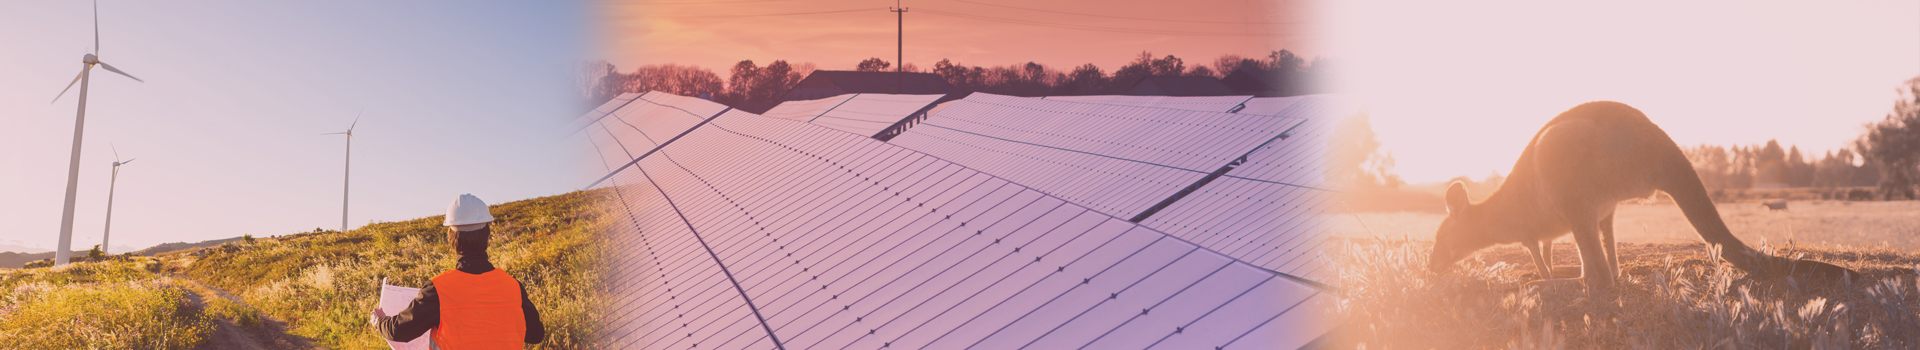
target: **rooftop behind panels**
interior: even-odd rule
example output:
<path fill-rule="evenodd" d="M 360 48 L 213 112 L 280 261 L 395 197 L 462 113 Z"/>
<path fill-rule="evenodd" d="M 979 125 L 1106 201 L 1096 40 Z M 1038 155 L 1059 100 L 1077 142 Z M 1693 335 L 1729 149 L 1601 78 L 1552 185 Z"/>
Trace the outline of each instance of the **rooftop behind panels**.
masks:
<path fill-rule="evenodd" d="M 1332 324 L 1324 321 L 1328 298 L 1320 289 L 1104 213 L 932 156 L 870 138 L 799 122 L 730 111 L 615 173 L 601 185 L 614 187 L 624 222 L 614 229 L 608 338 L 614 347 L 660 349 L 879 349 L 1072 349 L 1296 348 L 1326 332 Z M 623 133 L 591 141 L 615 144 L 638 133 Z"/>

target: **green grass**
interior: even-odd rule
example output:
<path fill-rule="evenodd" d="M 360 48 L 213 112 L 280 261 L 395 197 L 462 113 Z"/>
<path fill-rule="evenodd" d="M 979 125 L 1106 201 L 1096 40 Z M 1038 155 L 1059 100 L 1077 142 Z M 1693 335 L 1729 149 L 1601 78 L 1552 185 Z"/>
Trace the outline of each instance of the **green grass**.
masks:
<path fill-rule="evenodd" d="M 157 259 L 141 257 L 119 261 L 85 262 L 56 267 L 0 271 L 0 347 L 31 349 L 188 349 L 202 344 L 213 328 L 213 321 L 189 304 L 186 292 L 170 278 L 156 274 L 160 263 Z"/>
<path fill-rule="evenodd" d="M 387 347 L 366 323 L 368 314 L 378 300 L 377 281 L 385 276 L 390 284 L 416 287 L 424 285 L 431 277 L 453 268 L 454 256 L 447 245 L 441 215 L 400 222 L 377 223 L 343 233 L 327 231 L 257 239 L 252 243 L 236 242 L 188 254 L 170 256 L 187 276 L 237 295 L 259 312 L 288 323 L 292 333 L 314 339 L 318 345 L 342 349 L 383 349 Z M 605 248 L 600 234 L 608 217 L 599 202 L 607 200 L 608 191 L 586 191 L 505 203 L 491 207 L 495 218 L 489 252 L 493 263 L 519 280 L 541 313 L 549 338 L 538 348 L 559 349 L 591 348 L 597 338 L 595 319 L 605 302 L 596 285 L 605 269 L 598 263 Z"/>

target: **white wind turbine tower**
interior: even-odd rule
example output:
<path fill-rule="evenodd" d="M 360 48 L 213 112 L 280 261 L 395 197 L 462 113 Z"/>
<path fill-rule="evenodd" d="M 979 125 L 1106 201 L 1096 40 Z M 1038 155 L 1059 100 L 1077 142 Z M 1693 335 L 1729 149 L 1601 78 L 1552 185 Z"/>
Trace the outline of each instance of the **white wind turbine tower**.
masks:
<path fill-rule="evenodd" d="M 353 138 L 353 129 L 357 124 L 358 114 L 355 120 L 346 132 L 328 133 L 322 135 L 331 135 L 342 134 L 347 136 L 346 151 L 346 168 L 343 180 L 342 222 L 340 227 L 340 232 L 346 232 L 348 219 L 348 196 L 350 193 L 350 188 L 351 142 Z"/>
<path fill-rule="evenodd" d="M 111 213 L 112 211 L 115 185 L 117 184 L 117 174 L 120 166 L 127 164 L 136 159 L 128 159 L 124 161 L 118 161 L 117 148 L 114 151 L 116 161 L 112 163 L 112 175 L 110 179 L 110 184 L 109 201 L 107 207 L 105 227 L 103 234 L 101 246 L 101 251 L 107 255 L 111 255 L 109 242 L 111 225 Z"/>
<path fill-rule="evenodd" d="M 67 181 L 59 241 L 57 245 L 54 260 L 55 265 L 67 264 L 71 254 L 69 246 L 72 239 L 72 231 L 81 154 L 81 149 L 90 71 L 96 65 L 107 70 L 133 79 L 140 82 L 144 81 L 119 70 L 99 60 L 98 55 L 100 51 L 96 1 L 94 6 L 95 38 L 94 53 L 85 54 L 82 59 L 83 68 L 75 80 L 54 99 L 54 103 L 76 84 L 80 84 L 78 107 L 73 143 L 71 151 L 69 173 Z"/>

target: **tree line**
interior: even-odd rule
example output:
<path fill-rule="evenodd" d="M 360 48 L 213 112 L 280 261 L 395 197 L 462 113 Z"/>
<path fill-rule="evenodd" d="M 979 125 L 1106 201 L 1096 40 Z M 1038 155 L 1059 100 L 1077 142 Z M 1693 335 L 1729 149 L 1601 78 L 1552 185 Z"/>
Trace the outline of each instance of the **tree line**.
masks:
<path fill-rule="evenodd" d="M 1208 63 L 1190 64 L 1173 55 L 1158 57 L 1145 51 L 1111 73 L 1091 63 L 1064 69 L 1033 62 L 1000 66 L 969 66 L 943 58 L 927 70 L 910 63 L 898 68 L 903 71 L 938 74 L 959 91 L 972 91 L 1019 96 L 1054 96 L 1116 94 L 1134 79 L 1144 76 L 1209 76 L 1220 78 L 1238 69 L 1262 70 L 1278 75 L 1282 81 L 1311 81 L 1326 74 L 1329 66 L 1325 58 L 1306 59 L 1286 50 L 1279 50 L 1262 57 L 1245 57 L 1233 54 L 1223 55 Z M 699 67 L 670 64 L 640 66 L 629 72 L 622 72 L 611 63 L 600 61 L 584 64 L 576 78 L 587 109 L 599 105 L 623 93 L 657 91 L 686 96 L 701 96 L 726 105 L 749 111 L 763 111 L 781 102 L 779 98 L 817 67 L 810 63 L 795 64 L 779 59 L 762 67 L 751 60 L 743 60 L 733 66 L 724 80 L 714 71 Z M 870 58 L 854 65 L 858 71 L 893 71 L 893 63 L 879 58 Z"/>
<path fill-rule="evenodd" d="M 1842 149 L 1830 151 L 1816 159 L 1802 153 L 1794 146 L 1783 151 L 1775 140 L 1761 145 L 1727 147 L 1704 145 L 1684 149 L 1708 189 L 1742 189 L 1780 186 L 1832 188 L 1841 187 L 1873 187 L 1871 195 L 1884 200 L 1915 199 L 1920 181 L 1920 76 L 1905 81 L 1897 90 L 1898 96 L 1891 111 L 1881 120 L 1866 124 L 1864 133 Z"/>

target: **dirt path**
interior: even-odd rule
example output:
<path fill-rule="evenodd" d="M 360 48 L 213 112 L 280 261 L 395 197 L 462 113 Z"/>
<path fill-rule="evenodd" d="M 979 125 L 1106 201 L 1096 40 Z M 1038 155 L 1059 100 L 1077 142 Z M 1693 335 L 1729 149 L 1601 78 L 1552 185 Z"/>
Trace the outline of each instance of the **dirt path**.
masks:
<path fill-rule="evenodd" d="M 285 322 L 261 314 L 259 323 L 250 326 L 243 326 L 233 319 L 215 316 L 216 326 L 208 340 L 196 349 L 327 349 L 312 343 L 309 339 L 287 333 L 288 327 Z M 184 282 L 192 293 L 187 297 L 195 307 L 207 308 L 209 298 L 220 298 L 237 303 L 242 303 L 241 299 L 224 291 L 210 287 L 183 275 L 172 275 L 176 280 Z"/>

